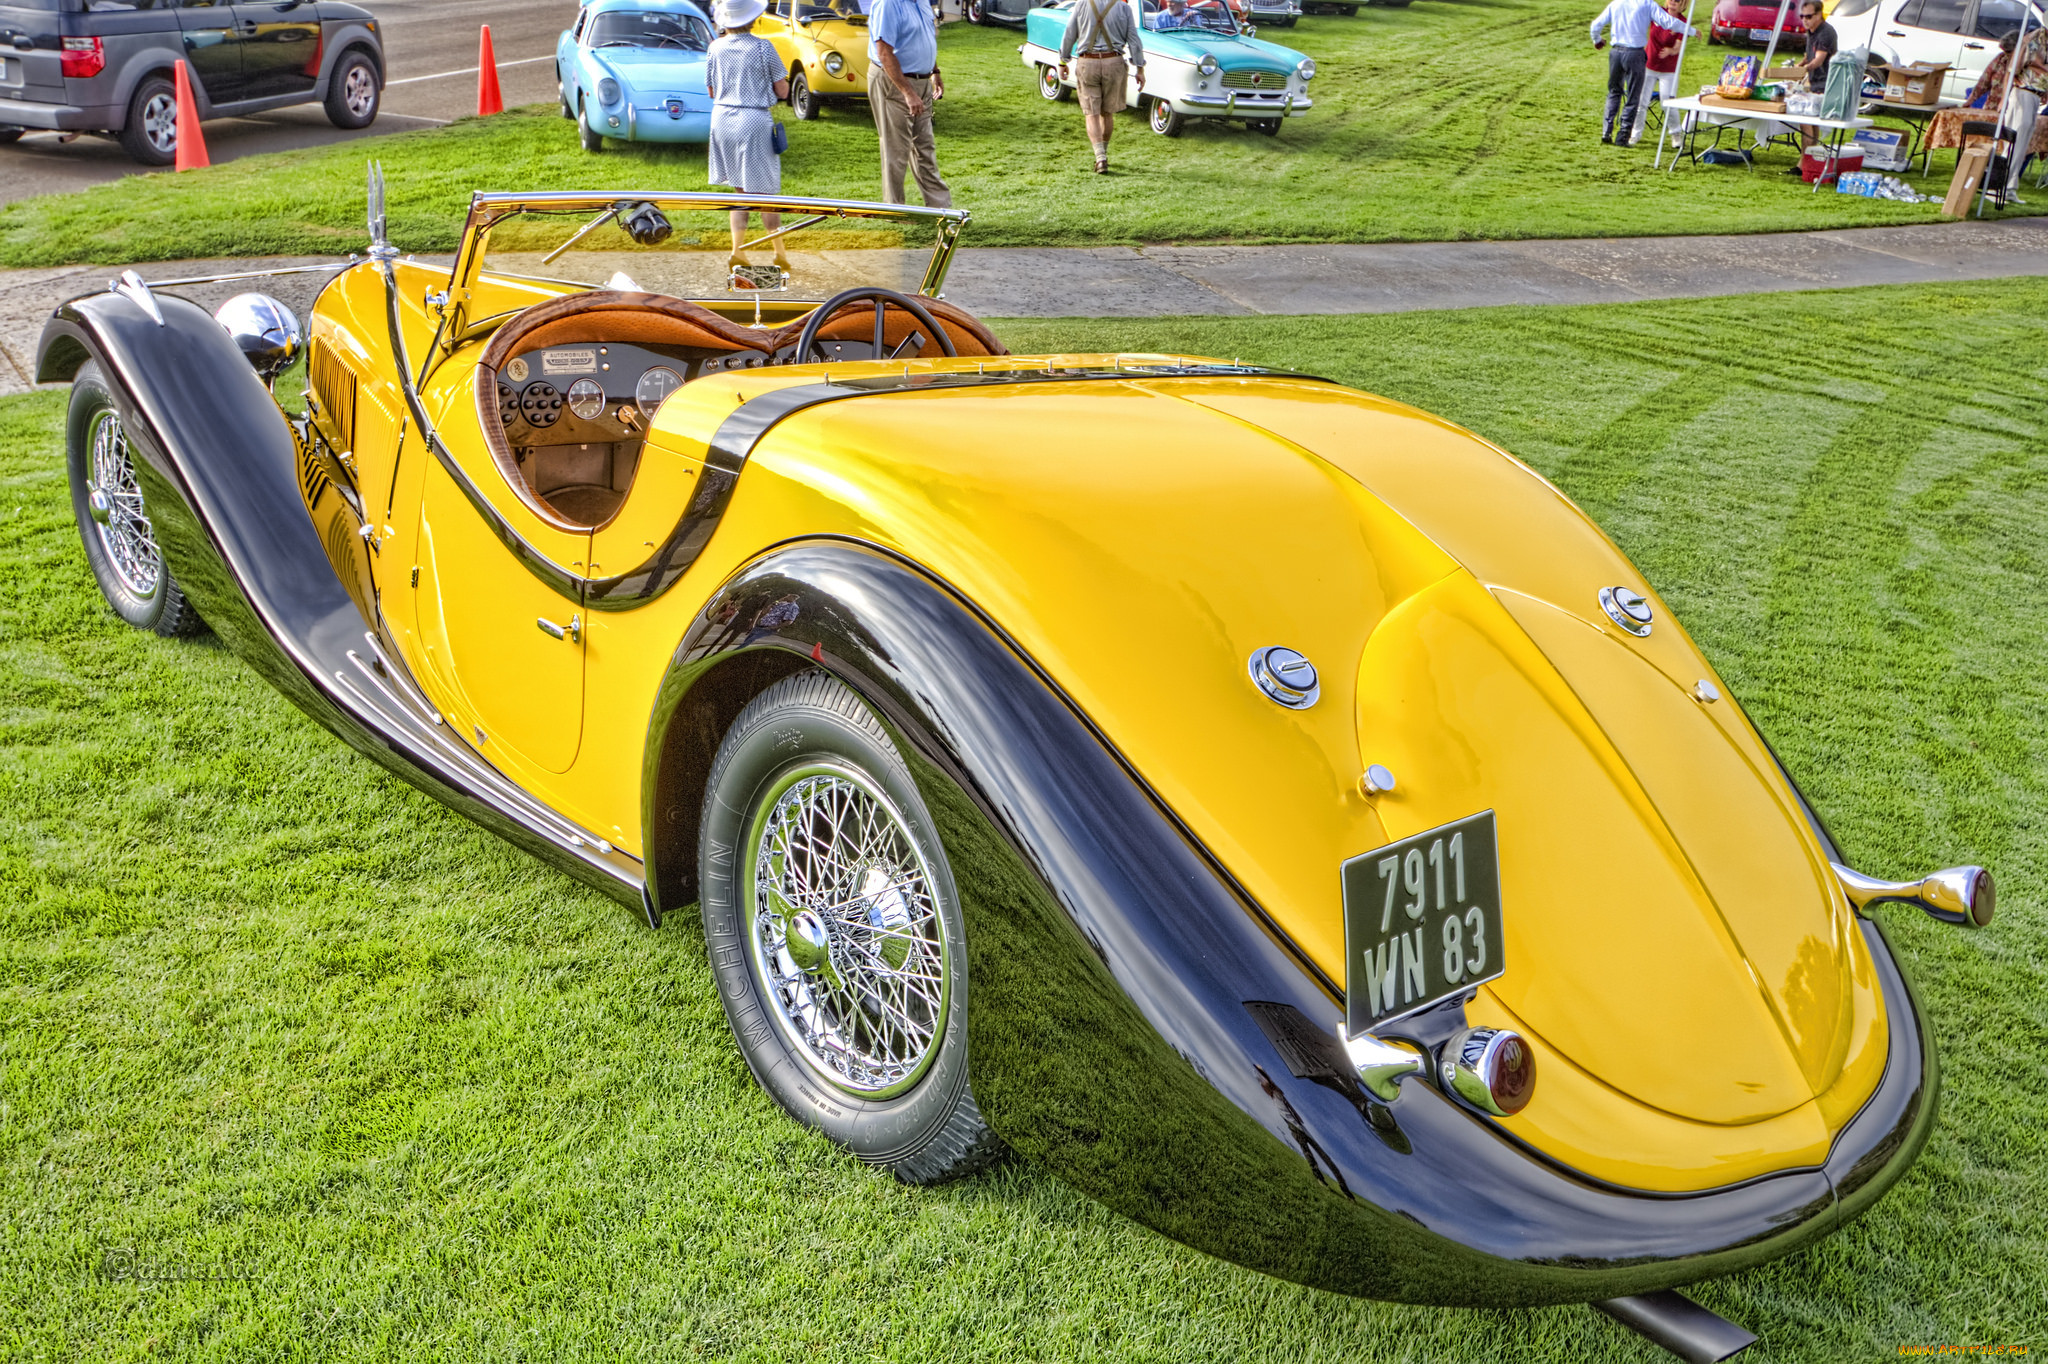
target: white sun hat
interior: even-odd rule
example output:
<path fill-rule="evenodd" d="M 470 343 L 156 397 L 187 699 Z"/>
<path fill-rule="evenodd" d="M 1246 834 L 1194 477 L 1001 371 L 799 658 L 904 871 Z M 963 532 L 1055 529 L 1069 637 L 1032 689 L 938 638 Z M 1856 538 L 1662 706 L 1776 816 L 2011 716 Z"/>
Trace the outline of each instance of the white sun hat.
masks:
<path fill-rule="evenodd" d="M 767 9 L 767 0 L 717 0 L 713 13 L 714 20 L 720 29 L 734 29 L 739 28 L 757 19 Z"/>

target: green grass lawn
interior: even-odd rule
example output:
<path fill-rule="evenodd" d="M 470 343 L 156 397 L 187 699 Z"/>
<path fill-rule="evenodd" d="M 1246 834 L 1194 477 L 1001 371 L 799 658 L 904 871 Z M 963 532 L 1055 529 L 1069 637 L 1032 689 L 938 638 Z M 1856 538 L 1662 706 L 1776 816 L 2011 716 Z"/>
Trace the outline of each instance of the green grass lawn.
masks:
<path fill-rule="evenodd" d="M 1814 193 L 1781 172 L 1793 156 L 1775 151 L 1753 173 L 1734 167 L 1652 171 L 1650 146 L 1618 150 L 1597 143 L 1607 60 L 1585 38 L 1592 7 L 1563 0 L 1428 0 L 1404 9 L 1363 8 L 1355 17 L 1312 17 L 1263 35 L 1316 58 L 1315 109 L 1269 141 L 1238 126 L 1196 122 L 1177 140 L 1152 135 L 1136 112 L 1123 117 L 1113 147 L 1116 175 L 1095 177 L 1076 104 L 1046 105 L 1018 57 L 1016 31 L 947 24 L 941 46 L 949 93 L 938 114 L 941 164 L 960 205 L 976 213 L 969 245 L 1062 245 L 1205 240 L 1344 241 L 1522 238 L 1739 232 L 1934 220 L 1938 207 Z M 705 187 L 704 150 L 613 144 L 599 157 L 580 151 L 573 125 L 541 105 L 499 117 L 305 151 L 253 157 L 202 172 L 137 179 L 0 208 L 0 264 L 25 265 L 345 251 L 362 245 L 364 161 L 381 157 L 390 176 L 392 239 L 409 250 L 451 250 L 471 190 Z M 783 180 L 788 192 L 872 200 L 880 193 L 874 133 L 863 104 L 793 127 Z M 1689 43 L 1683 89 L 1714 79 L 1727 50 Z M 1944 192 L 1954 153 L 1943 152 L 1922 188 Z"/>
<path fill-rule="evenodd" d="M 1268 1280 L 1176 1247 L 1020 1165 L 947 1187 L 910 1190 L 863 1168 L 778 1114 L 737 1059 L 689 916 L 658 932 L 447 812 L 318 731 L 212 639 L 172 643 L 122 627 L 99 600 L 78 547 L 62 473 L 59 393 L 0 399 L 0 1264 L 0 1356 L 10 1360 L 665 1359 L 1651 1361 L 1662 1357 L 1587 1309 L 1450 1313 L 1353 1301 Z M 1697 1289 L 1697 1297 L 1763 1334 L 1756 1360 L 1872 1360 L 1911 1345 L 2048 1345 L 2048 1128 L 2044 1128 L 2048 654 L 2048 281 L 1691 302 L 1351 318 L 1028 322 L 1000 328 L 1018 348 L 1183 347 L 1330 374 L 1443 412 L 1520 452 L 1593 510 L 1678 610 L 1864 870 L 1895 875 L 1981 859 L 2005 887 L 1998 923 L 1970 936 L 1894 908 L 1885 915 L 1932 1016 L 1945 1067 L 1944 1113 L 1922 1162 L 1867 1218 L 1806 1254 Z"/>

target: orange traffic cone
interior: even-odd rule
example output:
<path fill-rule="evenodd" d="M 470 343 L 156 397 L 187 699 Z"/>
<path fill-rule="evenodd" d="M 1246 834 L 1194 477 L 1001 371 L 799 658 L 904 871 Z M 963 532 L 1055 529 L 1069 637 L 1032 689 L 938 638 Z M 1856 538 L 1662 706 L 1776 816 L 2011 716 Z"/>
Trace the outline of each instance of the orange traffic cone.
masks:
<path fill-rule="evenodd" d="M 481 26 L 477 112 L 479 116 L 496 114 L 504 111 L 490 30 L 488 24 Z"/>
<path fill-rule="evenodd" d="M 175 143 L 175 170 L 181 172 L 192 169 L 209 167 L 210 163 L 203 139 L 186 62 L 180 60 L 175 64 L 174 79 L 176 112 Z"/>

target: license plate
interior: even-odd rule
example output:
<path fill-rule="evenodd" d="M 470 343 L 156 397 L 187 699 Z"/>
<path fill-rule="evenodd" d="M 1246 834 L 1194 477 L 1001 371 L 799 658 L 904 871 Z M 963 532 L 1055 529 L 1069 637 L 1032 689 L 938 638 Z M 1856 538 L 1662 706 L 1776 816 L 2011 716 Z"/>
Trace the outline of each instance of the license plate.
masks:
<path fill-rule="evenodd" d="M 10 74 L 9 65 L 5 59 L 0 59 L 0 84 L 4 84 L 13 83 L 13 78 Z"/>
<path fill-rule="evenodd" d="M 1341 871 L 1345 923 L 1348 1036 L 1370 1031 L 1501 975 L 1505 967 L 1494 812 L 1485 811 L 1344 861 Z"/>
<path fill-rule="evenodd" d="M 1756 29 L 1749 29 L 1749 39 L 1754 42 L 1768 44 L 1772 37 L 1773 29 Z"/>

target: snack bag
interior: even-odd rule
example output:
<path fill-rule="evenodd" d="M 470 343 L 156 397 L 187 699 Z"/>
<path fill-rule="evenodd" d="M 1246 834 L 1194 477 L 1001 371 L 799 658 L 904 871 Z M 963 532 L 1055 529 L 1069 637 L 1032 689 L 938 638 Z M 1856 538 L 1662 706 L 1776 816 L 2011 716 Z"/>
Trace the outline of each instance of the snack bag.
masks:
<path fill-rule="evenodd" d="M 1761 68 L 1760 59 L 1754 56 L 1735 55 L 1728 57 L 1724 63 L 1718 84 L 1721 93 L 1733 97 L 1743 97 L 1730 95 L 1730 87 L 1738 87 L 1746 92 L 1757 84 Z"/>

